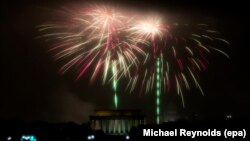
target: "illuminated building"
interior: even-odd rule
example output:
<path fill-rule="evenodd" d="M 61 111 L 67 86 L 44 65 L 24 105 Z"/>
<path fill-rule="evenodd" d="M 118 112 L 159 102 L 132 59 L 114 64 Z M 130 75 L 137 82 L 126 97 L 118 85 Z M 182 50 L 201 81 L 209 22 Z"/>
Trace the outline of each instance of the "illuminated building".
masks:
<path fill-rule="evenodd" d="M 144 115 L 141 114 L 140 110 L 98 110 L 93 113 L 95 114 L 90 116 L 90 120 L 91 128 L 94 130 L 98 130 L 102 129 L 105 134 L 116 135 L 122 135 L 128 133 L 132 127 L 135 127 L 142 124 L 146 124 L 146 120 Z"/>

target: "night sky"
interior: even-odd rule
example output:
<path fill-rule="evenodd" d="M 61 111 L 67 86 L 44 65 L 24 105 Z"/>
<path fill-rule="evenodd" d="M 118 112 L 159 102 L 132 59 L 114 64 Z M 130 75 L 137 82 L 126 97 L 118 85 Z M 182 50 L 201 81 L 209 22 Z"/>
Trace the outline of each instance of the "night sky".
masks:
<path fill-rule="evenodd" d="M 110 85 L 102 86 L 100 81 L 90 86 L 88 79 L 83 77 L 80 81 L 76 82 L 74 80 L 73 74 L 60 75 L 58 72 L 59 65 L 51 57 L 47 51 L 47 44 L 42 41 L 35 38 L 38 34 L 35 27 L 48 19 L 53 18 L 50 14 L 54 10 L 72 4 L 80 3 L 83 1 L 63 0 L 56 0 L 30 1 L 25 0 L 18 2 L 1 2 L 0 28 L 1 38 L 0 54 L 1 62 L 0 77 L 1 81 L 0 102 L 0 119 L 6 120 L 15 119 L 21 119 L 28 122 L 38 121 L 40 120 L 52 122 L 72 121 L 78 123 L 86 122 L 89 115 L 96 109 L 113 109 L 113 93 Z M 214 0 L 204 3 L 192 0 L 188 2 L 178 1 L 175 2 L 171 1 L 165 2 L 155 0 L 151 1 L 138 1 L 136 2 L 124 0 L 116 3 L 139 9 L 148 10 L 146 9 L 162 11 L 168 10 L 180 13 L 187 13 L 203 15 L 206 17 L 212 17 L 217 21 L 219 29 L 227 40 L 232 44 L 226 51 L 230 56 L 229 60 L 218 54 L 211 55 L 209 59 L 210 63 L 207 70 L 201 73 L 201 79 L 200 83 L 205 93 L 204 97 L 193 87 L 190 92 L 185 94 L 186 108 L 182 107 L 181 100 L 176 93 L 172 92 L 163 96 L 163 108 L 165 118 L 169 118 L 174 115 L 183 118 L 187 115 L 197 114 L 210 119 L 217 119 L 223 117 L 227 114 L 232 114 L 234 118 L 245 119 L 250 119 L 250 114 L 248 109 L 250 101 L 249 88 L 249 69 L 248 54 L 249 41 L 247 35 L 248 29 L 246 21 L 248 17 L 243 3 L 238 2 L 236 3 L 224 0 L 220 2 Z M 120 100 L 119 107 L 122 109 L 141 109 L 147 116 L 150 122 L 154 117 L 155 102 L 153 93 L 146 95 L 130 94 L 119 87 Z"/>

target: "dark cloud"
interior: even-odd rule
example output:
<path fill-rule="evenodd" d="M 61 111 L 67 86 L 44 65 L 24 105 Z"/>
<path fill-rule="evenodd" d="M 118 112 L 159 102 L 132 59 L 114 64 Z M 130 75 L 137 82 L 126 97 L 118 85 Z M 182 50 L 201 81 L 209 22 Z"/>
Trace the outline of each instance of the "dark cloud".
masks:
<path fill-rule="evenodd" d="M 88 122 L 89 115 L 92 114 L 95 108 L 94 104 L 86 100 L 87 99 L 83 100 L 77 96 L 77 94 L 69 91 L 65 85 L 61 85 L 52 92 L 50 93 L 40 93 L 36 91 L 33 92 L 33 96 L 30 92 L 24 93 L 23 92 L 9 95 L 7 96 L 3 94 L 1 96 L 1 107 L 0 105 L 1 116 L 0 118 L 5 119 L 19 119 L 23 120 L 27 122 L 39 121 L 58 122 L 74 122 L 79 124 L 83 123 Z"/>
<path fill-rule="evenodd" d="M 88 101 L 81 100 L 77 95 L 76 93 L 73 93 L 65 89 L 64 87 L 60 87 L 58 91 L 47 97 L 48 101 L 49 101 L 47 107 L 48 107 L 48 111 L 46 111 L 43 113 L 42 113 L 45 118 L 49 121 L 51 120 L 55 122 L 74 122 L 80 124 L 86 122 L 88 122 L 89 116 L 91 114 L 92 114 L 95 108 L 94 104 Z"/>

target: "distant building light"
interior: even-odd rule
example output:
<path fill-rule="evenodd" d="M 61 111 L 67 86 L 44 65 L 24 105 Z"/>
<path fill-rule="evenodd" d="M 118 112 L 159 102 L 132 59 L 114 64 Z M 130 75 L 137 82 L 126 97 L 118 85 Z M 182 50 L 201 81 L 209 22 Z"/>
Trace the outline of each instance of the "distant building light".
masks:
<path fill-rule="evenodd" d="M 37 141 L 36 137 L 33 135 L 25 135 L 21 136 L 21 141 Z"/>
<path fill-rule="evenodd" d="M 8 139 L 6 140 L 12 140 L 12 137 L 10 136 L 6 138 Z"/>
<path fill-rule="evenodd" d="M 227 116 L 226 114 L 226 119 L 232 119 L 232 115 L 228 114 Z"/>
<path fill-rule="evenodd" d="M 127 135 L 125 136 L 126 140 L 129 140 L 131 138 L 129 137 L 131 136 Z"/>
<path fill-rule="evenodd" d="M 95 139 L 95 135 L 90 135 L 86 138 L 89 140 L 94 140 Z"/>

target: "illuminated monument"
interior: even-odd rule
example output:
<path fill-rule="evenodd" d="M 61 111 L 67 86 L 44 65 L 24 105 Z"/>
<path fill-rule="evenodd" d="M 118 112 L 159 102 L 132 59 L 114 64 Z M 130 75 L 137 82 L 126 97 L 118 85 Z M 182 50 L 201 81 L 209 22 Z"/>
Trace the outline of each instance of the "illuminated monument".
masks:
<path fill-rule="evenodd" d="M 91 128 L 95 130 L 100 130 L 101 128 L 105 134 L 116 135 L 122 135 L 128 133 L 132 127 L 135 127 L 142 124 L 146 124 L 146 120 L 144 114 L 143 116 L 140 110 L 96 110 L 94 114 L 90 116 L 90 120 Z"/>

